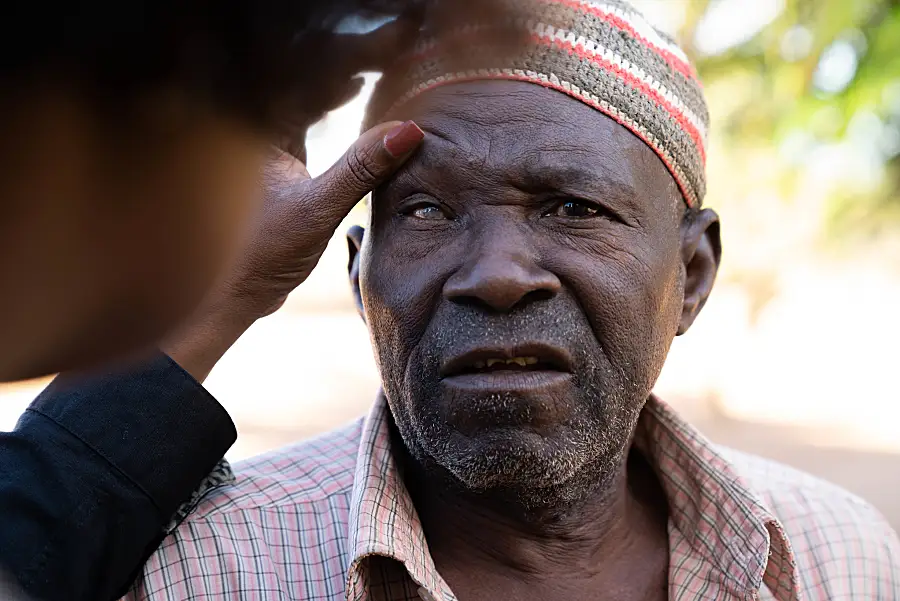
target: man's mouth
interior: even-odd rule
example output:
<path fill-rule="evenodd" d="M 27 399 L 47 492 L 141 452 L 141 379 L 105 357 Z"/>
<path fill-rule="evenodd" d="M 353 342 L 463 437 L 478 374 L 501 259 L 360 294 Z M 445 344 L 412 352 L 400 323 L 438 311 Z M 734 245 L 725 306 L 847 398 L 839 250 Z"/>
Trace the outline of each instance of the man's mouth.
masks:
<path fill-rule="evenodd" d="M 528 356 L 524 357 L 502 358 L 490 358 L 485 361 L 475 361 L 470 365 L 463 368 L 459 374 L 472 373 L 488 373 L 500 371 L 528 371 L 553 369 L 551 365 L 542 361 L 538 358 L 533 356 Z"/>
<path fill-rule="evenodd" d="M 441 367 L 440 373 L 442 378 L 470 375 L 491 374 L 506 372 L 571 372 L 571 360 L 568 353 L 561 349 L 543 345 L 528 345 L 511 348 L 483 348 L 470 351 L 446 361 Z"/>

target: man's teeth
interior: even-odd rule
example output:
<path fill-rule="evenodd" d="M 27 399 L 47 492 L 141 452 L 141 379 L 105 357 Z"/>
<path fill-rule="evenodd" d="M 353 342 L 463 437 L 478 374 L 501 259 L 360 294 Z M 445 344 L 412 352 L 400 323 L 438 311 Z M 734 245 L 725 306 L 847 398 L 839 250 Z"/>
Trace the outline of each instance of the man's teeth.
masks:
<path fill-rule="evenodd" d="M 495 365 L 500 364 L 517 365 L 523 367 L 530 365 L 534 365 L 538 363 L 538 359 L 535 357 L 515 357 L 510 359 L 498 358 L 494 358 L 483 361 L 476 361 L 473 366 L 477 369 L 483 369 L 486 367 L 490 368 Z"/>

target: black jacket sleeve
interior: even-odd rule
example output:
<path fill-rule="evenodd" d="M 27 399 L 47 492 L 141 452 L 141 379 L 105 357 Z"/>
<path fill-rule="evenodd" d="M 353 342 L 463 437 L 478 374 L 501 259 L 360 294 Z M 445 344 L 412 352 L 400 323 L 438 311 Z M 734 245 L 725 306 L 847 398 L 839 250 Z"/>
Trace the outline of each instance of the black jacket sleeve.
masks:
<path fill-rule="evenodd" d="M 236 440 L 235 427 L 226 412 L 206 390 L 164 354 L 127 373 L 106 373 L 83 377 L 62 374 L 47 387 L 21 418 L 14 432 L 0 434 L 0 563 L 36 601 L 115 599 L 125 593 L 146 559 L 160 544 L 166 527 L 182 502 L 187 500 Z"/>

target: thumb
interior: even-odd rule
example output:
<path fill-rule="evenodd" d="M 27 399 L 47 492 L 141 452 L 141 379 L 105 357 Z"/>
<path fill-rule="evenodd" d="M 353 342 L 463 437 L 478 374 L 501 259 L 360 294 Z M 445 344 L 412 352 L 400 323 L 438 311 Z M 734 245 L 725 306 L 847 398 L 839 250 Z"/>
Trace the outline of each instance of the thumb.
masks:
<path fill-rule="evenodd" d="M 333 215 L 339 221 L 368 193 L 388 179 L 416 150 L 424 138 L 424 133 L 412 120 L 404 123 L 390 122 L 376 126 L 364 133 L 330 169 L 312 181 L 314 201 L 321 209 Z"/>

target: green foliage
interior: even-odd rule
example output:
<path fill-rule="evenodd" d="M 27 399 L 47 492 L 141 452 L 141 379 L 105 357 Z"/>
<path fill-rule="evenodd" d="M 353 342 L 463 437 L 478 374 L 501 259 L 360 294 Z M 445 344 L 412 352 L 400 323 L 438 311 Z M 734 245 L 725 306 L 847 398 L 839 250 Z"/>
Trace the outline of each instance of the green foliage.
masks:
<path fill-rule="evenodd" d="M 832 237 L 875 232 L 900 225 L 900 30 L 900 0 L 783 0 L 783 9 L 776 19 L 748 40 L 715 55 L 703 55 L 695 39 L 698 25 L 716 0 L 685 0 L 685 21 L 679 33 L 681 43 L 695 59 L 709 96 L 716 138 L 734 160 L 758 153 L 778 153 L 781 158 L 770 177 L 776 179 L 782 194 L 800 194 L 815 165 L 828 152 L 848 160 L 837 160 L 838 166 L 864 165 L 862 172 L 834 178 L 820 202 L 826 216 L 825 231 Z"/>

